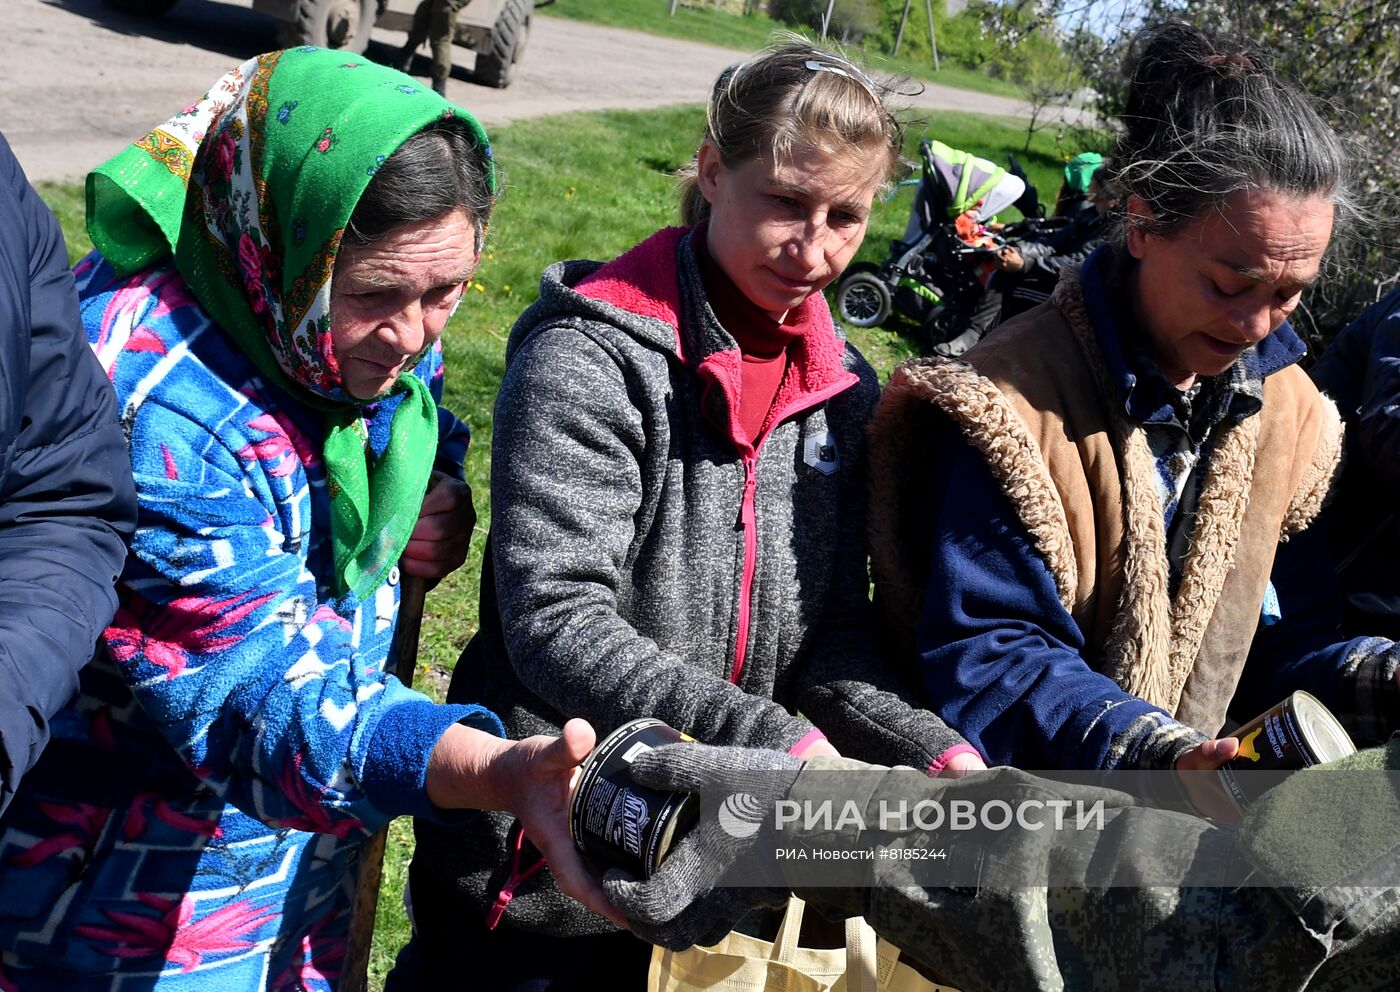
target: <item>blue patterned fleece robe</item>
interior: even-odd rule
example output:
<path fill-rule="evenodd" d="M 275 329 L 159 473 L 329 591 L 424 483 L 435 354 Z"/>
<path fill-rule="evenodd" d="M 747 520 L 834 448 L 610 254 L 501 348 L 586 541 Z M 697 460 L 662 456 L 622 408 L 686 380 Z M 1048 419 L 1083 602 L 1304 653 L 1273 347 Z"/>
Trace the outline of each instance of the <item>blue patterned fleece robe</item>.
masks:
<path fill-rule="evenodd" d="M 82 312 L 90 341 L 114 384 L 131 451 L 140 506 L 139 528 L 119 587 L 120 607 L 76 698 L 54 722 L 52 743 L 0 825 L 0 990 L 334 989 L 344 953 L 350 856 L 368 834 L 399 814 L 455 819 L 430 805 L 423 788 L 428 754 L 449 725 L 459 721 L 499 734 L 503 729 L 490 711 L 471 705 L 439 706 L 385 674 L 398 610 L 398 569 L 365 601 L 332 597 L 328 507 L 318 414 L 268 384 L 203 311 L 173 268 L 159 268 L 120 280 L 99 257 L 78 265 Z M 460 475 L 468 435 L 464 426 L 442 410 L 438 467 Z M 435 348 L 416 369 L 441 396 L 442 357 Z M 371 444 L 389 412 L 371 417 Z"/>

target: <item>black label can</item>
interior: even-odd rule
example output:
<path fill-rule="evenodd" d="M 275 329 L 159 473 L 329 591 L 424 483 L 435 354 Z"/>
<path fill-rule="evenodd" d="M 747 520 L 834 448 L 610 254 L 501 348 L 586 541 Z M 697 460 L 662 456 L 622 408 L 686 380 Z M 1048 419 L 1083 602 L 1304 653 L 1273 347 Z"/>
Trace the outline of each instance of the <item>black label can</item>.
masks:
<path fill-rule="evenodd" d="M 1333 714 L 1315 697 L 1305 691 L 1296 691 L 1269 710 L 1229 734 L 1239 740 L 1239 752 L 1235 758 L 1221 766 L 1219 774 L 1236 805 L 1242 810 L 1289 773 L 1307 767 L 1332 761 L 1354 753 L 1356 749 L 1348 734 Z"/>
<path fill-rule="evenodd" d="M 698 817 L 698 801 L 688 793 L 658 791 L 632 781 L 629 766 L 638 754 L 661 746 L 695 740 L 652 717 L 627 722 L 607 736 L 585 760 L 570 804 L 570 831 L 576 847 L 596 864 L 621 868 L 640 878 L 651 878 L 675 841 L 694 825 Z"/>

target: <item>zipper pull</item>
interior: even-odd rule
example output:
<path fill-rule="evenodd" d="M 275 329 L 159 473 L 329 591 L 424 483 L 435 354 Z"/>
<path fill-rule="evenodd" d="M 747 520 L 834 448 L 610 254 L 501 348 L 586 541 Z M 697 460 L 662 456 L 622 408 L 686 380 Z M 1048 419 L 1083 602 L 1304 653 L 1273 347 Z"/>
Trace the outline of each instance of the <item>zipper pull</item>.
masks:
<path fill-rule="evenodd" d="M 513 898 L 514 891 L 518 883 L 518 879 L 510 879 L 497 895 L 496 899 L 486 917 L 486 926 L 488 930 L 494 930 L 502 919 L 510 902 Z"/>
<path fill-rule="evenodd" d="M 518 820 L 512 828 L 514 839 L 514 852 L 512 858 L 510 872 L 486 917 L 485 922 L 488 930 L 494 930 L 502 918 L 518 886 L 546 864 L 542 856 L 527 867 L 522 869 L 522 853 L 525 840 L 522 827 Z"/>
<path fill-rule="evenodd" d="M 741 504 L 735 526 L 736 531 L 744 529 L 752 519 L 753 499 L 756 489 L 756 459 L 752 460 L 745 459 L 744 463 L 745 471 L 745 479 L 741 497 Z"/>

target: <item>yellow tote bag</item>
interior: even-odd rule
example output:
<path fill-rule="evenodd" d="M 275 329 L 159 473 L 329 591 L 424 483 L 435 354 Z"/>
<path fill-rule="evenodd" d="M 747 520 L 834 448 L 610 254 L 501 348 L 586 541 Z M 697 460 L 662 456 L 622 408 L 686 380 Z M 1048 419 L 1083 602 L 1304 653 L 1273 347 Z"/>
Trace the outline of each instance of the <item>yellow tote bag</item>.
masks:
<path fill-rule="evenodd" d="M 648 992 L 866 992 L 956 992 L 922 978 L 916 971 L 898 962 L 899 948 L 876 936 L 862 918 L 852 918 L 845 922 L 846 947 L 825 949 L 804 948 L 797 944 L 806 903 L 794 895 L 790 900 L 774 943 L 740 933 L 731 933 L 714 945 L 677 952 L 654 947 L 648 975 Z"/>

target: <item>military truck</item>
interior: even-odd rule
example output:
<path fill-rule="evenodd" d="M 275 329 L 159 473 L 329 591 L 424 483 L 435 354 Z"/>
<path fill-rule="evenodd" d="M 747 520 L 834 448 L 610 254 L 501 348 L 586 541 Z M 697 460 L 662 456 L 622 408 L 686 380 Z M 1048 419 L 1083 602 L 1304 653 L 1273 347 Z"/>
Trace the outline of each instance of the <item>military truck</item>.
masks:
<path fill-rule="evenodd" d="M 372 27 L 408 32 L 418 0 L 252 0 L 252 8 L 278 20 L 278 42 L 283 48 L 308 44 L 360 53 L 366 50 Z M 536 0 L 469 0 L 457 17 L 453 43 L 477 53 L 472 78 L 481 84 L 501 88 L 509 85 L 517 63 L 525 49 Z M 109 7 L 125 12 L 154 18 L 169 11 L 178 0 L 105 0 Z"/>

